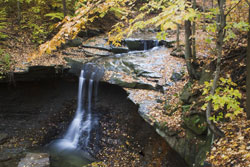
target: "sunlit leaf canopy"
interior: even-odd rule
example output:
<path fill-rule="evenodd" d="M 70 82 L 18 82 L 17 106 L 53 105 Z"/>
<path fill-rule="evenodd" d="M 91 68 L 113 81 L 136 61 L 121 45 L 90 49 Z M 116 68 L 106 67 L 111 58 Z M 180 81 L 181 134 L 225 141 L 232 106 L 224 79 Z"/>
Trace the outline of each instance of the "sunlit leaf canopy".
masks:
<path fill-rule="evenodd" d="M 90 0 L 86 1 L 80 1 L 79 3 L 81 7 L 76 11 L 74 16 L 70 17 L 68 16 L 63 19 L 57 26 L 61 26 L 60 30 L 51 40 L 39 46 L 39 51 L 32 55 L 31 59 L 35 57 L 40 56 L 45 53 L 49 54 L 53 51 L 57 49 L 61 44 L 66 42 L 67 39 L 74 39 L 79 32 L 80 31 L 88 28 L 88 24 L 94 21 L 99 18 L 103 18 L 107 13 L 113 13 L 120 21 L 112 27 L 112 29 L 109 33 L 109 42 L 111 42 L 115 45 L 119 45 L 119 43 L 124 37 L 129 36 L 136 30 L 145 28 L 149 25 L 153 25 L 161 28 L 162 32 L 168 29 L 176 29 L 176 24 L 180 24 L 186 19 L 193 20 L 199 16 L 198 11 L 193 9 L 190 3 L 184 0 L 171 1 L 161 0 L 163 1 L 153 0 L 147 1 L 143 3 L 139 9 L 134 7 L 137 2 L 136 0 Z M 152 18 L 145 19 L 145 16 L 149 15 L 152 11 L 156 11 L 160 14 Z M 133 18 L 132 15 L 137 15 Z"/>
<path fill-rule="evenodd" d="M 59 32 L 49 41 L 39 46 L 38 52 L 32 54 L 31 59 L 35 58 L 35 57 L 43 55 L 45 53 L 49 54 L 53 51 L 57 49 L 59 47 L 69 39 L 74 39 L 81 30 L 86 29 L 89 23 L 93 22 L 98 18 L 103 18 L 108 12 L 112 12 L 119 18 L 125 16 L 125 18 L 128 14 L 132 6 L 134 1 L 126 0 L 90 0 L 86 1 L 80 1 L 79 3 L 81 7 L 77 10 L 76 9 L 75 15 L 71 17 L 67 16 L 56 26 L 61 26 Z"/>

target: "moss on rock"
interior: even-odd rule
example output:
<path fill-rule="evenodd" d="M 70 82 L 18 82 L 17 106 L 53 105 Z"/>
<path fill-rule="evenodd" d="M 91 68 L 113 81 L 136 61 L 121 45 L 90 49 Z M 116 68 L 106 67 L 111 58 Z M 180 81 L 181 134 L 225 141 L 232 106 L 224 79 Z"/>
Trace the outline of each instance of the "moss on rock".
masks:
<path fill-rule="evenodd" d="M 195 134 L 200 135 L 204 134 L 206 132 L 207 128 L 206 119 L 202 116 L 195 114 L 196 115 L 192 115 L 184 118 L 184 122 L 185 126 L 194 132 Z"/>

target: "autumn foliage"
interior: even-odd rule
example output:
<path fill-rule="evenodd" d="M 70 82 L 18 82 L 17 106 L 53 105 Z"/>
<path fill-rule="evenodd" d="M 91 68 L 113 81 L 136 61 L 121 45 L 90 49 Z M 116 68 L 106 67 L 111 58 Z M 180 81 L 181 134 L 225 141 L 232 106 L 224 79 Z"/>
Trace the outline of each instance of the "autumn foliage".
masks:
<path fill-rule="evenodd" d="M 23 12 L 15 14 L 23 18 L 17 19 L 18 23 L 22 29 L 31 31 L 33 42 L 40 44 L 36 52 L 31 52 L 29 60 L 33 60 L 38 57 L 51 54 L 58 49 L 63 44 L 77 36 L 80 31 L 86 30 L 96 21 L 105 18 L 109 13 L 116 18 L 116 23 L 111 27 L 109 32 L 106 32 L 109 42 L 115 45 L 120 45 L 120 41 L 124 38 L 131 36 L 134 32 L 151 27 L 158 29 L 157 36 L 158 39 L 166 39 L 168 30 L 176 31 L 180 28 L 190 31 L 188 35 L 186 30 L 187 39 L 179 45 L 190 45 L 189 49 L 189 57 L 185 53 L 185 59 L 187 66 L 191 65 L 197 77 L 192 78 L 189 74 L 190 81 L 193 85 L 193 90 L 199 88 L 203 98 L 199 109 L 207 113 L 207 124 L 215 123 L 222 131 L 225 136 L 215 141 L 210 156 L 206 159 L 216 166 L 244 166 L 249 165 L 250 161 L 249 149 L 249 121 L 245 120 L 244 106 L 240 101 L 244 96 L 235 83 L 231 80 L 229 72 L 221 73 L 221 67 L 229 57 L 227 57 L 228 50 L 238 49 L 241 47 L 247 47 L 246 40 L 235 40 L 245 37 L 250 28 L 247 15 L 248 15 L 250 3 L 246 0 L 213 0 L 209 1 L 193 0 L 147 0 L 143 1 L 139 0 L 77 0 L 71 1 L 73 5 L 71 13 L 64 17 L 62 11 L 58 11 L 58 8 L 62 9 L 62 5 L 59 0 L 51 0 L 46 4 L 47 1 L 42 0 L 36 1 L 40 5 L 36 5 L 34 0 L 15 1 L 13 0 L 1 1 L 1 4 L 8 4 L 7 8 L 0 8 L 0 40 L 8 38 L 8 33 L 2 31 L 8 27 L 8 19 L 7 14 L 15 10 L 19 11 L 18 7 L 12 8 L 9 6 L 20 3 L 27 7 L 32 6 L 30 10 L 32 16 L 27 13 Z M 201 77 L 202 70 L 207 73 L 211 72 L 212 69 L 213 76 L 206 82 L 197 82 Z M 10 64 L 8 55 L 1 60 L 5 66 L 0 68 L 5 70 L 10 68 Z M 205 67 L 211 65 L 217 66 L 208 70 Z M 47 25 L 41 23 L 42 21 L 51 23 Z M 246 64 L 242 63 L 238 66 L 246 66 Z M 245 91 L 245 87 L 240 90 Z M 233 57 L 236 55 L 229 55 Z"/>

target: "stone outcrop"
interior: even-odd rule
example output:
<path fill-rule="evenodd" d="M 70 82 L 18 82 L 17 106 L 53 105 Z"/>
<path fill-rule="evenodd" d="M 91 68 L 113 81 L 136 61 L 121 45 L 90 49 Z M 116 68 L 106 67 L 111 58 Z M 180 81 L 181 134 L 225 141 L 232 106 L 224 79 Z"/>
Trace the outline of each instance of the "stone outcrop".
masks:
<path fill-rule="evenodd" d="M 143 119 L 153 126 L 156 130 L 175 151 L 191 166 L 199 166 L 204 159 L 207 151 L 211 143 L 211 136 L 207 132 L 207 127 L 197 128 L 198 125 L 203 123 L 205 121 L 196 115 L 190 115 L 183 119 L 183 125 L 186 135 L 183 137 L 179 137 L 179 131 L 175 131 L 156 121 L 152 122 L 153 117 L 149 114 L 155 110 L 163 111 L 163 109 L 157 106 L 164 104 L 161 97 L 166 96 L 168 88 L 183 79 L 183 73 L 185 73 L 185 64 L 183 58 L 174 58 L 170 56 L 170 52 L 168 48 L 162 47 L 144 52 L 145 48 L 151 48 L 156 44 L 152 44 L 153 39 L 149 42 L 144 40 L 127 40 L 124 41 L 130 50 L 137 50 L 137 51 L 125 53 L 115 54 L 105 57 L 95 57 L 87 60 L 78 58 L 65 58 L 71 68 L 63 67 L 58 68 L 53 66 L 49 67 L 31 67 L 26 71 L 14 74 L 16 80 L 20 81 L 39 80 L 65 77 L 70 76 L 78 76 L 83 65 L 83 64 L 91 62 L 101 66 L 105 69 L 105 74 L 103 81 L 113 85 L 117 85 L 125 89 L 128 94 L 128 98 L 135 104 L 138 105 L 138 111 Z M 194 98 L 187 89 L 186 94 L 182 94 L 182 100 L 190 103 Z M 128 44 L 128 42 L 134 42 L 138 42 L 137 49 L 130 47 L 135 47 L 136 44 Z M 166 43 L 162 42 L 164 46 L 169 46 Z M 186 111 L 183 107 L 183 113 Z"/>

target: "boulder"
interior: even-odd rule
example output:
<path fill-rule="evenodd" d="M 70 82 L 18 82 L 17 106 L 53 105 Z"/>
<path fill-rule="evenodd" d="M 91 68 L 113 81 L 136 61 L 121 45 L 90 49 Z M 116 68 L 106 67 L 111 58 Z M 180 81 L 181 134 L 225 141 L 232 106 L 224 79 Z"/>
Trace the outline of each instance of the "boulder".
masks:
<path fill-rule="evenodd" d="M 182 80 L 182 79 L 184 75 L 185 74 L 181 71 L 179 72 L 173 72 L 171 78 L 170 79 L 175 82 Z"/>
<path fill-rule="evenodd" d="M 27 153 L 25 157 L 19 162 L 18 167 L 48 167 L 50 166 L 49 155 L 50 154 L 44 153 Z"/>

